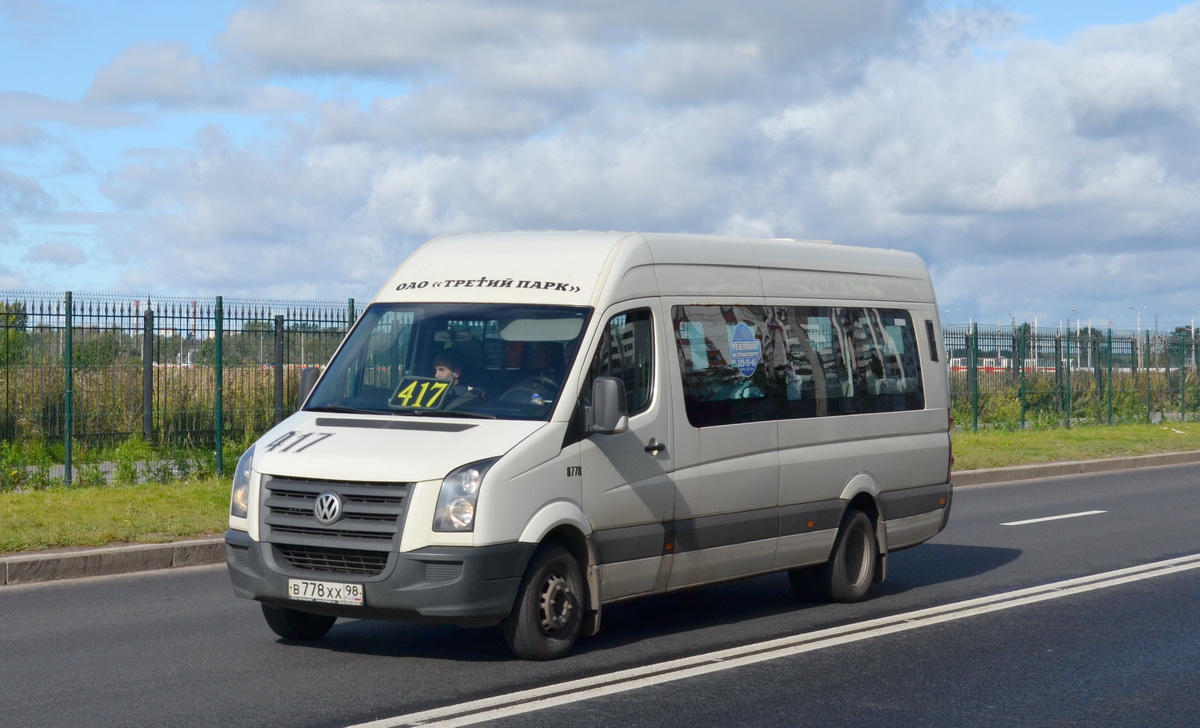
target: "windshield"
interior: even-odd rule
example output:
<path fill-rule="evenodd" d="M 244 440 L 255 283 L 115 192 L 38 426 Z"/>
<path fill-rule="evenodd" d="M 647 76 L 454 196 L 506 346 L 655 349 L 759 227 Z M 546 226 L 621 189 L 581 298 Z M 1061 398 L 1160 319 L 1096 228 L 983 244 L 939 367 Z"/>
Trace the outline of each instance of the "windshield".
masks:
<path fill-rule="evenodd" d="M 586 308 L 496 304 L 388 304 L 371 304 L 344 344 L 307 402 L 306 410 L 432 416 L 548 420 L 560 395 L 563 382 L 577 351 L 591 310 Z"/>

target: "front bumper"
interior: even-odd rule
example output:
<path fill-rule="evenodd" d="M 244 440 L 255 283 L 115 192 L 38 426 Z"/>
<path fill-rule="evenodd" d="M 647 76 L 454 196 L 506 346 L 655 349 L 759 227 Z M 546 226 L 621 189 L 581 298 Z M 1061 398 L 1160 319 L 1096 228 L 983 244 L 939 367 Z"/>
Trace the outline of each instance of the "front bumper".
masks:
<path fill-rule="evenodd" d="M 496 624 L 510 613 L 526 566 L 536 546 L 519 542 L 480 547 L 429 547 L 408 553 L 393 553 L 382 574 L 369 577 L 292 568 L 276 555 L 271 544 L 252 540 L 246 532 L 231 529 L 225 533 L 227 563 L 234 590 L 238 596 L 305 612 L 352 618 L 435 621 L 471 626 Z M 363 606 L 352 606 L 300 601 L 288 598 L 288 578 L 362 584 L 364 591 Z"/>

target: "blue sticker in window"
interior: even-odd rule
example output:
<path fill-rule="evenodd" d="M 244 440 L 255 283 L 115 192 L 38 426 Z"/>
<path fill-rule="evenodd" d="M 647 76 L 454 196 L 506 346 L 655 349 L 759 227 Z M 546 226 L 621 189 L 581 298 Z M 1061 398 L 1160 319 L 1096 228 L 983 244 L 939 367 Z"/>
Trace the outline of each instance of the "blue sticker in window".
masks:
<path fill-rule="evenodd" d="M 749 377 L 753 374 L 761 359 L 762 353 L 761 345 L 754 335 L 750 327 L 743 323 L 739 323 L 734 327 L 730 343 L 730 351 L 731 363 L 744 377 Z"/>

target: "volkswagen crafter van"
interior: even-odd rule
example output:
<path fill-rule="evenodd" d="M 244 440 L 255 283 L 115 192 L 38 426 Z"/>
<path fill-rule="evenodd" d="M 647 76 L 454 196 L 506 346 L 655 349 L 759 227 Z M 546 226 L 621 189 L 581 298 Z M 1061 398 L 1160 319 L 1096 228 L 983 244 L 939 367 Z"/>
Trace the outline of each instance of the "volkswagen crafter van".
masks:
<path fill-rule="evenodd" d="M 579 635 L 597 633 L 606 604 L 773 572 L 786 572 L 798 594 L 843 602 L 859 601 L 884 576 L 889 553 L 922 543 L 944 529 L 951 506 L 949 393 L 937 308 L 927 269 L 916 255 L 813 241 L 625 233 L 543 232 L 445 236 L 415 251 L 384 284 L 311 389 L 302 384 L 301 409 L 258 440 L 237 464 L 225 544 L 235 593 L 260 602 L 268 625 L 286 640 L 319 639 L 339 617 L 500 625 L 515 656 L 546 660 L 567 654 Z"/>

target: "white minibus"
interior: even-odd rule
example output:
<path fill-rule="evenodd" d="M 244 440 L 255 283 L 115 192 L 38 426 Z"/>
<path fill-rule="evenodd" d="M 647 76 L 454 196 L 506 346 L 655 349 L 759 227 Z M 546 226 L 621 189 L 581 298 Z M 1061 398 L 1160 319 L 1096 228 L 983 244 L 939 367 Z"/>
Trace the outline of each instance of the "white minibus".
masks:
<path fill-rule="evenodd" d="M 388 279 L 313 385 L 312 369 L 303 377 L 300 409 L 257 441 L 241 458 L 235 472 L 225 545 L 235 593 L 260 602 L 268 625 L 285 640 L 317 640 L 341 617 L 500 625 L 515 656 L 549 660 L 567 654 L 579 636 L 597 633 L 606 604 L 774 572 L 785 572 L 801 596 L 853 603 L 884 577 L 889 553 L 922 543 L 945 528 L 952 497 L 948 376 L 935 297 L 925 265 L 915 254 L 800 240 L 603 232 L 516 232 L 441 236 L 418 248 Z"/>

